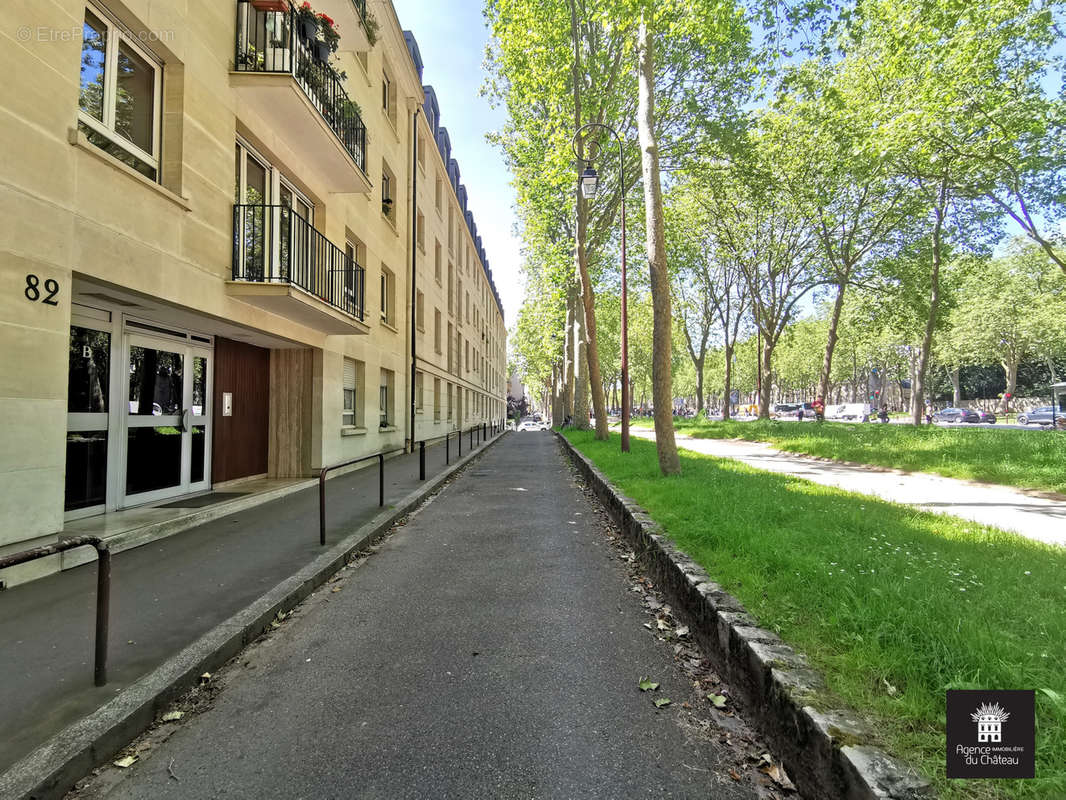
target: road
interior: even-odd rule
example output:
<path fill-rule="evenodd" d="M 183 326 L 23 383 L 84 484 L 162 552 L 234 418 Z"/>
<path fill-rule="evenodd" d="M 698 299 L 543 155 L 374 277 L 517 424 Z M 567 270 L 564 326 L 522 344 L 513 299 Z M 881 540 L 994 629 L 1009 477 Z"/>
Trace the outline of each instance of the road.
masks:
<path fill-rule="evenodd" d="M 77 793 L 77 798 L 389 798 L 620 798 L 655 797 L 739 799 L 756 797 L 753 769 L 738 782 L 726 772 L 744 760 L 720 742 L 721 732 L 682 707 L 682 700 L 699 707 L 702 696 L 674 662 L 674 647 L 644 626 L 653 621 L 598 512 L 582 492 L 550 433 L 512 434 L 385 541 L 376 553 L 334 585 L 319 592 L 294 616 L 212 680 L 220 689 L 206 712 L 186 716 L 166 741 L 148 746 L 129 770 L 109 769 Z M 663 684 L 658 693 L 641 693 L 636 684 L 643 675 Z M 674 703 L 659 711 L 652 697 L 669 697 Z"/>

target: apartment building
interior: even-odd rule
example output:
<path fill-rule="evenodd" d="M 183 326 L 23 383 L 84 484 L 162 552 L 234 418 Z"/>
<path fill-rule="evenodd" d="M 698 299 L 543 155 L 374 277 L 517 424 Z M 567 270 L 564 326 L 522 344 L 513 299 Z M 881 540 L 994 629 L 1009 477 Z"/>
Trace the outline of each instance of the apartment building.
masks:
<path fill-rule="evenodd" d="M 52 542 L 75 520 L 163 503 L 254 479 L 311 477 L 325 466 L 503 418 L 506 331 L 501 306 L 433 89 L 423 86 L 423 66 L 414 35 L 404 31 L 389 0 L 313 0 L 314 12 L 283 0 L 190 0 L 177 4 L 144 0 L 56 0 L 12 5 L 1 33 L 6 79 L 0 93 L 0 345 L 0 554 Z M 9 585 L 26 574 L 8 570 Z"/>

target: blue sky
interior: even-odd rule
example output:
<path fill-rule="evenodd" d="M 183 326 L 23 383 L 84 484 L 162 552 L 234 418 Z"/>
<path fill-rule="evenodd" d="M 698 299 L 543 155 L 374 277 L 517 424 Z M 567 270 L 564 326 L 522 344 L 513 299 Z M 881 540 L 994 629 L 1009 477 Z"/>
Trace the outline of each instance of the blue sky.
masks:
<path fill-rule="evenodd" d="M 503 127 L 506 116 L 502 109 L 493 110 L 479 92 L 484 79 L 482 65 L 488 36 L 480 0 L 459 0 L 443 4 L 438 0 L 393 0 L 401 26 L 415 34 L 424 63 L 424 83 L 433 86 L 437 94 L 441 112 L 441 124 L 448 129 L 455 157 L 460 166 L 461 178 L 468 191 L 468 206 L 474 215 L 504 308 L 508 327 L 513 325 L 522 301 L 521 257 L 519 240 L 512 233 L 514 222 L 514 193 L 510 185 L 511 177 L 499 151 L 485 140 L 486 133 Z"/>

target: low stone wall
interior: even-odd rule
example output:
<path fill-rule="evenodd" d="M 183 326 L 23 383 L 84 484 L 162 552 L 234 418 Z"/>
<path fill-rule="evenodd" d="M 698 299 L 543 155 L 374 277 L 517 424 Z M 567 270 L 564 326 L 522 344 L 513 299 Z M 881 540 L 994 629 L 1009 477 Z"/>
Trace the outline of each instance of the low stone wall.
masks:
<path fill-rule="evenodd" d="M 802 794 L 813 800 L 912 800 L 935 797 L 930 786 L 905 765 L 871 744 L 875 738 L 854 710 L 826 707 L 824 678 L 809 666 L 807 659 L 757 622 L 737 600 L 712 581 L 704 569 L 673 545 L 644 509 L 618 491 L 597 468 L 564 437 L 556 434 L 579 471 L 614 519 L 658 587 L 671 598 L 671 604 L 690 626 L 691 633 L 734 689 L 739 692 L 749 718 L 765 734 Z"/>

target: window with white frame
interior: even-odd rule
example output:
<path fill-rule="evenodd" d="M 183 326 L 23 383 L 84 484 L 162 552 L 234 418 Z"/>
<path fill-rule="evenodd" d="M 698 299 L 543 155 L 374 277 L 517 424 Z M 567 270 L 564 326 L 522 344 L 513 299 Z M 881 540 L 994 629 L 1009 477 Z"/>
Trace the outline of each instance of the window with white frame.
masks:
<path fill-rule="evenodd" d="M 159 181 L 159 149 L 162 97 L 162 65 L 157 59 L 135 42 L 135 38 L 111 20 L 109 16 L 90 4 L 85 8 L 81 60 L 78 126 L 90 142 L 152 180 Z"/>
<path fill-rule="evenodd" d="M 363 363 L 349 358 L 345 358 L 343 364 L 342 427 L 363 427 L 363 410 L 362 405 L 359 401 L 359 388 L 362 384 L 362 378 L 365 368 Z"/>
<path fill-rule="evenodd" d="M 441 379 L 435 377 L 434 380 L 433 390 L 434 394 L 434 422 L 440 423 L 441 419 Z"/>
<path fill-rule="evenodd" d="M 434 313 L 434 339 L 435 351 L 438 355 L 442 353 L 442 315 L 439 309 L 435 308 Z"/>
<path fill-rule="evenodd" d="M 382 322 L 390 326 L 395 327 L 395 278 L 392 272 L 382 264 L 380 278 L 380 309 Z"/>
<path fill-rule="evenodd" d="M 393 412 L 392 405 L 395 394 L 395 374 L 392 370 L 382 369 L 379 390 L 379 428 L 386 428 L 392 426 L 393 416 Z"/>
<path fill-rule="evenodd" d="M 439 240 L 435 240 L 435 247 L 434 276 L 438 285 L 440 285 L 442 280 L 442 248 Z"/>
<path fill-rule="evenodd" d="M 415 310 L 416 322 L 416 326 L 419 331 L 425 331 L 424 306 L 424 293 L 421 291 L 416 291 L 416 305 Z"/>
<path fill-rule="evenodd" d="M 415 375 L 415 407 L 416 413 L 422 413 L 424 400 L 424 375 L 421 371 L 417 371 Z"/>

